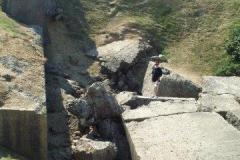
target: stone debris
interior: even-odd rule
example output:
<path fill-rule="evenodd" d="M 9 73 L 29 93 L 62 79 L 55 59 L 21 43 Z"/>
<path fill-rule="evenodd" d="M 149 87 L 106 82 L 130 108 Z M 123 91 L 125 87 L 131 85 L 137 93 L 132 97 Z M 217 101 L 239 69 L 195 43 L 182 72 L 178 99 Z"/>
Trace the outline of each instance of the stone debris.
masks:
<path fill-rule="evenodd" d="M 113 143 L 106 141 L 105 142 L 101 141 L 97 141 L 85 138 L 82 138 L 74 144 L 73 149 L 73 155 L 75 159 L 76 160 L 115 160 L 117 152 L 115 145 Z"/>
<path fill-rule="evenodd" d="M 164 76 L 162 77 L 158 86 L 157 87 L 157 96 L 168 97 L 181 97 L 190 98 L 190 97 L 194 98 L 198 98 L 198 96 L 201 91 L 201 87 L 200 87 L 192 82 L 193 81 L 188 80 L 181 76 L 176 74 L 169 74 L 171 75 Z"/>
<path fill-rule="evenodd" d="M 119 105 L 114 97 L 105 89 L 103 84 L 100 82 L 96 82 L 88 88 L 88 90 L 86 94 L 87 99 L 87 103 L 92 107 L 93 107 L 95 117 L 97 120 L 100 119 L 119 117 L 123 110 Z"/>

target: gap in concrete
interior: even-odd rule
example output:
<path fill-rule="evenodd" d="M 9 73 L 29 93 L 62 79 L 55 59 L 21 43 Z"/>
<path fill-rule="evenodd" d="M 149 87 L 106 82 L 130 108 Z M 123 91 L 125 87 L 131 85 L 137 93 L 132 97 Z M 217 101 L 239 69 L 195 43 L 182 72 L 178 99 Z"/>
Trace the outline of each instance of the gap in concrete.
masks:
<path fill-rule="evenodd" d="M 227 122 L 238 130 L 240 131 L 240 120 L 233 112 L 229 111 L 219 111 L 221 112 L 216 112 L 223 117 Z"/>

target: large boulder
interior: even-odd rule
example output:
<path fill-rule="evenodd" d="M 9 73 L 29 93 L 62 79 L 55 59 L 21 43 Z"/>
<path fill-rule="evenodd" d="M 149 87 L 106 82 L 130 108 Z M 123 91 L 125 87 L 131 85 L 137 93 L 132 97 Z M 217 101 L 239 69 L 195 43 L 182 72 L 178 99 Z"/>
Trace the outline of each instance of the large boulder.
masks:
<path fill-rule="evenodd" d="M 135 63 L 136 63 L 137 58 L 145 53 L 150 47 L 149 45 L 139 38 L 140 39 L 127 39 L 113 42 L 106 45 L 100 47 L 95 50 L 89 51 L 88 55 L 96 56 L 97 57 L 102 61 L 103 61 L 101 65 L 102 65 L 104 69 L 108 72 L 115 73 L 121 69 L 127 69 Z"/>
<path fill-rule="evenodd" d="M 193 81 L 188 80 L 181 76 L 176 74 L 169 74 L 171 75 L 164 76 L 162 77 L 158 86 L 157 87 L 156 94 L 157 96 L 168 97 L 181 97 L 190 98 L 188 97 L 194 98 L 198 98 L 199 93 L 201 92 L 201 88 L 197 85 L 192 82 Z"/>
<path fill-rule="evenodd" d="M 89 139 L 85 138 L 81 138 L 78 142 L 75 143 L 75 146 L 73 146 L 73 155 L 76 160 L 114 160 L 116 157 L 116 152 L 117 154 L 116 148 L 114 144 L 110 142 L 96 141 Z"/>
<path fill-rule="evenodd" d="M 207 77 L 203 77 L 203 82 L 202 87 L 203 85 L 203 91 L 200 95 L 200 97 L 198 101 L 200 105 L 199 110 L 201 111 L 205 111 L 226 112 L 231 112 L 240 111 L 240 105 L 239 101 L 240 95 L 240 78 L 238 77 L 223 77 L 205 76 Z M 238 117 L 240 117 L 239 114 Z"/>
<path fill-rule="evenodd" d="M 87 118 L 91 116 L 93 111 L 93 109 L 87 104 L 86 100 L 80 99 L 76 99 L 72 101 L 67 104 L 67 110 L 74 115 L 81 119 L 82 118 Z"/>
<path fill-rule="evenodd" d="M 119 117 L 123 110 L 117 102 L 114 96 L 112 96 L 112 94 L 106 90 L 103 83 L 101 82 L 96 82 L 89 87 L 87 93 L 87 102 L 92 108 L 93 106 L 94 114 L 95 118 L 98 119 L 112 118 Z"/>
<path fill-rule="evenodd" d="M 69 101 L 66 106 L 67 110 L 72 114 L 76 116 L 79 120 L 81 125 L 83 126 L 87 126 L 91 124 L 92 123 L 93 123 L 92 119 L 94 115 L 94 111 L 92 107 L 85 101 L 87 100 L 80 99 L 76 99 L 72 101 Z"/>

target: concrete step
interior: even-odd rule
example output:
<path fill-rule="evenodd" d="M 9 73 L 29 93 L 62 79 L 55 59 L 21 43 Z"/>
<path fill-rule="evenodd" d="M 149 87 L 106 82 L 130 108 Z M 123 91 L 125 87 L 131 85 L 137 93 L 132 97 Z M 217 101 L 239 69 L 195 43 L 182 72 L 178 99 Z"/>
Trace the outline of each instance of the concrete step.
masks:
<path fill-rule="evenodd" d="M 137 122 L 138 121 L 125 122 L 125 127 L 130 145 L 133 160 L 182 160 L 240 160 L 240 132 L 226 121 L 217 113 L 197 112 L 199 113 L 188 113 L 150 118 L 143 121 Z"/>

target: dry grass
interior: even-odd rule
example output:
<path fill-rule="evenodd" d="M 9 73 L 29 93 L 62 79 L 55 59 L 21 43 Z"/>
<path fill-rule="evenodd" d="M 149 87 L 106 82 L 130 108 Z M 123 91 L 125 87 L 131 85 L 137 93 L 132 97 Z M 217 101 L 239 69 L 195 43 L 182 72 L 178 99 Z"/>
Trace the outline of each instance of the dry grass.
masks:
<path fill-rule="evenodd" d="M 157 48 L 164 49 L 164 53 L 166 53 L 170 61 L 170 65 L 175 68 L 180 67 L 184 70 L 195 73 L 199 75 L 214 75 L 218 67 L 222 65 L 222 62 L 227 56 L 224 50 L 224 42 L 230 27 L 233 23 L 240 20 L 240 1 L 236 0 L 187 0 L 189 1 L 181 0 L 149 0 L 149 2 L 143 5 L 134 7 L 134 4 L 140 1 L 132 0 L 120 0 L 120 6 L 132 6 L 130 7 L 119 7 L 119 11 L 114 18 L 106 16 L 103 20 L 98 14 L 100 9 L 103 11 L 107 12 L 107 7 L 103 8 L 100 7 L 108 3 L 104 0 L 100 2 L 95 2 L 91 1 L 91 5 L 95 8 L 91 10 L 87 3 L 84 3 L 84 7 L 87 8 L 86 13 L 88 19 L 98 19 L 103 21 L 96 21 L 99 23 L 92 23 L 92 21 L 88 21 L 94 32 L 96 38 L 101 31 L 108 33 L 117 31 L 122 26 L 133 26 L 143 31 L 149 38 L 153 40 Z M 94 28 L 98 28 L 97 32 Z"/>

